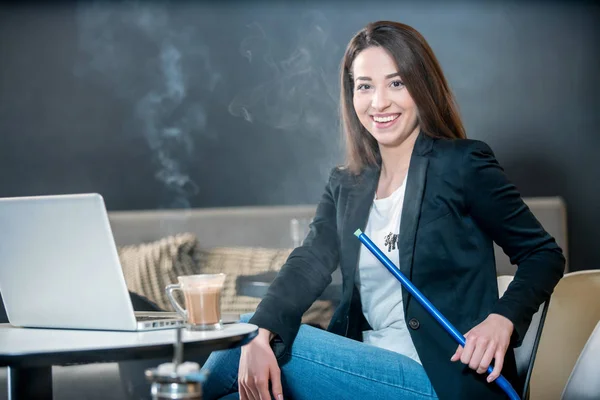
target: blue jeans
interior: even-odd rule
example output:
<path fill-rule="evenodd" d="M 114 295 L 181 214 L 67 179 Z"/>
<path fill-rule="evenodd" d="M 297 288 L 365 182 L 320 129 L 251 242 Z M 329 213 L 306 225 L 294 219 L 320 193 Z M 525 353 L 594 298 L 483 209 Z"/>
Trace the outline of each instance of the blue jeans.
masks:
<path fill-rule="evenodd" d="M 431 400 L 437 397 L 424 369 L 420 364 L 406 356 L 350 339 L 307 325 L 302 325 L 284 364 L 280 365 L 284 399 L 339 399 L 348 398 L 368 400 L 385 398 Z M 210 373 L 203 387 L 203 400 L 223 399 L 236 399 L 238 387 L 237 378 L 241 348 L 212 352 L 203 368 Z M 246 314 L 241 317 L 242 322 L 248 321 L 252 314 Z"/>

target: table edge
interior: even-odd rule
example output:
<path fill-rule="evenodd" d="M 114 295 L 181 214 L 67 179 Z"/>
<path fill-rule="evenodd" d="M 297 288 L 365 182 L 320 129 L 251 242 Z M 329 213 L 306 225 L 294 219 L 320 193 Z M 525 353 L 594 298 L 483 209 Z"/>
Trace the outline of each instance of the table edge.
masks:
<path fill-rule="evenodd" d="M 173 343 L 162 343 L 149 345 L 83 350 L 18 354 L 0 354 L 0 367 L 23 368 L 41 366 L 63 366 L 98 363 L 106 363 L 142 359 L 169 357 L 173 357 Z M 213 351 L 228 349 L 242 346 L 248 343 L 258 335 L 258 328 L 251 332 L 230 336 L 199 341 L 184 342 L 184 353 L 209 353 Z"/>

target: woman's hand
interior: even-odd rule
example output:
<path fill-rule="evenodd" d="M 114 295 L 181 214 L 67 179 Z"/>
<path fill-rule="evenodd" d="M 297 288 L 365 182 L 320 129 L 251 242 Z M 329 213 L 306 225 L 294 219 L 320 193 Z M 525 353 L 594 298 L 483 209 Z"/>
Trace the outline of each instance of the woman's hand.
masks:
<path fill-rule="evenodd" d="M 281 380 L 281 373 L 274 354 L 270 346 L 270 341 L 273 335 L 270 331 L 260 328 L 257 336 L 248 344 L 242 347 L 238 375 L 238 388 L 241 400 L 270 400 L 269 387 L 270 381 L 273 395 L 277 400 L 283 400 Z"/>
<path fill-rule="evenodd" d="M 509 345 L 511 336 L 514 328 L 513 323 L 505 317 L 498 314 L 490 314 L 483 322 L 473 328 L 465 334 L 466 342 L 464 349 L 459 345 L 455 353 L 451 358 L 453 362 L 459 360 L 464 364 L 468 364 L 471 369 L 476 370 L 478 374 L 482 374 L 486 372 L 493 359 L 495 360 L 493 372 L 488 376 L 487 381 L 492 383 L 501 373 L 505 355 Z"/>

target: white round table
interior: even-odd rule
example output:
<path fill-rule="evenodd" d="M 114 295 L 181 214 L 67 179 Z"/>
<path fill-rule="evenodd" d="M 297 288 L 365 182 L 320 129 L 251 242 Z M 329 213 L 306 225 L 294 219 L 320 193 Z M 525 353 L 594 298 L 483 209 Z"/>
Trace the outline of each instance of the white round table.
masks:
<path fill-rule="evenodd" d="M 45 399 L 52 400 L 52 366 L 121 361 L 136 359 L 165 358 L 173 356 L 176 333 L 175 329 L 133 332 L 97 331 L 23 328 L 14 327 L 9 324 L 0 324 L 0 366 L 9 366 L 9 385 L 8 396 L 9 400 L 33 399 Z M 258 334 L 258 327 L 250 323 L 225 324 L 223 330 L 200 332 L 183 330 L 182 339 L 185 356 L 242 346 L 252 340 Z"/>

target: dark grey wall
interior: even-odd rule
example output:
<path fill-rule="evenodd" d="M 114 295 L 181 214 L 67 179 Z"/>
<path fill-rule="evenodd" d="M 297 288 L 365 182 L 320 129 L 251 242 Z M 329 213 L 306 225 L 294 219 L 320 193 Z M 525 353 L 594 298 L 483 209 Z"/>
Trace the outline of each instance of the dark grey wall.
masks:
<path fill-rule="evenodd" d="M 109 209 L 131 209 L 310 203 L 317 202 L 330 168 L 342 160 L 337 115 L 338 67 L 345 45 L 353 34 L 370 20 L 396 19 L 416 27 L 427 38 L 436 53 L 457 96 L 470 137 L 488 141 L 524 196 L 564 196 L 569 208 L 571 265 L 575 269 L 600 268 L 600 257 L 595 240 L 600 222 L 598 167 L 593 159 L 600 148 L 599 8 L 582 2 L 422 2 L 418 1 L 330 2 L 166 2 L 59 3 L 49 6 L 37 3 L 0 7 L 0 197 L 92 191 L 103 193 Z"/>

